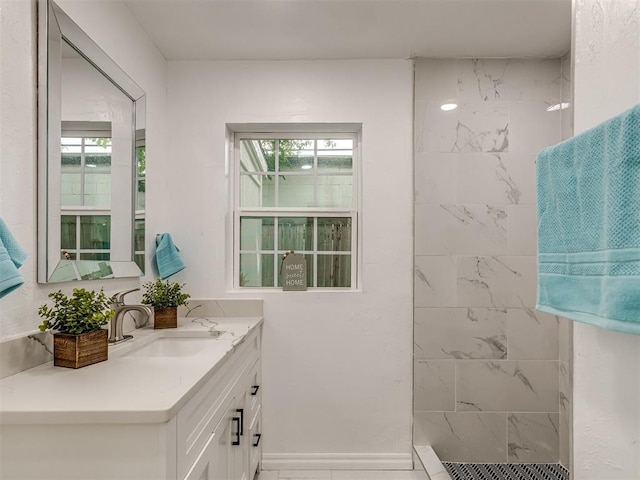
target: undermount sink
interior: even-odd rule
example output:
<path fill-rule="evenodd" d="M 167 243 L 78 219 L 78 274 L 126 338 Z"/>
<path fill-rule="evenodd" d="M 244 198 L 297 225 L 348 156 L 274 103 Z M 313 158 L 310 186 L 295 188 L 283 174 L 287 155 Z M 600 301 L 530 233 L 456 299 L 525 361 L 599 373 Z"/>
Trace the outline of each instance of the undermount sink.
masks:
<path fill-rule="evenodd" d="M 217 351 L 223 352 L 229 349 L 229 342 L 218 340 L 212 337 L 160 337 L 138 348 L 136 348 L 122 355 L 124 357 L 184 357 L 193 356 L 201 352 L 206 349 L 214 349 Z"/>

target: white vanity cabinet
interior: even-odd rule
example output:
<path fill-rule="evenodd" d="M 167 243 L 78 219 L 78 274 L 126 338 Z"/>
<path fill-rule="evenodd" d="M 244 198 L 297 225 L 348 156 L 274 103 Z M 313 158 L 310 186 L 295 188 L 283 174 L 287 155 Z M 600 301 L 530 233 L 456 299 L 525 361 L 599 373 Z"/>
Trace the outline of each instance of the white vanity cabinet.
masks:
<path fill-rule="evenodd" d="M 247 339 L 241 347 L 244 353 L 234 360 L 235 369 L 228 372 L 230 379 L 211 379 L 177 415 L 178 459 L 178 479 L 183 478 L 190 480 L 252 480 L 259 465 L 252 461 L 261 448 L 258 442 L 251 441 L 250 421 L 260 417 L 260 339 L 259 335 L 253 335 Z M 253 435 L 262 434 L 256 431 Z"/>
<path fill-rule="evenodd" d="M 177 410 L 166 421 L 152 422 L 148 416 L 136 424 L 136 415 L 125 412 L 117 416 L 108 409 L 82 413 L 96 419 L 93 423 L 68 414 L 63 422 L 45 424 L 9 421 L 0 424 L 0 478 L 62 480 L 78 479 L 179 480 L 252 480 L 260 462 L 260 425 L 261 397 L 260 372 L 261 324 L 257 324 L 237 343 L 229 354 L 197 382 L 177 404 Z M 167 378 L 167 389 L 173 388 L 187 374 Z M 144 388 L 129 381 L 122 381 L 122 388 Z M 144 361 L 145 368 L 153 368 L 153 361 Z M 143 373 L 138 380 L 142 386 L 146 380 Z M 164 370 L 160 367 L 153 375 L 163 375 Z M 150 408 L 146 413 L 155 415 L 159 413 Z M 119 372 L 111 372 L 116 381 Z M 145 400 L 140 398 L 139 412 Z"/>

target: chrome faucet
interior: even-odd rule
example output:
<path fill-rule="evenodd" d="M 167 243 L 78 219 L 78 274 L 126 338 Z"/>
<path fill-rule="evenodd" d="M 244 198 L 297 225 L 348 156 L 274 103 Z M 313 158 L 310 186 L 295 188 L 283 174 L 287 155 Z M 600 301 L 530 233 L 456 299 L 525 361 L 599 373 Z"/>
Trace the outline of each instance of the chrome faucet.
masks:
<path fill-rule="evenodd" d="M 124 298 L 126 294 L 139 290 L 139 287 L 125 291 L 119 292 L 115 294 L 115 301 L 113 305 L 115 312 L 110 325 L 110 335 L 108 341 L 113 344 L 132 339 L 133 335 L 123 335 L 123 327 L 124 315 L 129 311 L 137 311 L 144 314 L 144 320 L 140 322 L 134 318 L 136 328 L 140 328 L 144 326 L 152 316 L 152 312 L 150 308 L 144 305 L 126 305 L 124 302 Z"/>

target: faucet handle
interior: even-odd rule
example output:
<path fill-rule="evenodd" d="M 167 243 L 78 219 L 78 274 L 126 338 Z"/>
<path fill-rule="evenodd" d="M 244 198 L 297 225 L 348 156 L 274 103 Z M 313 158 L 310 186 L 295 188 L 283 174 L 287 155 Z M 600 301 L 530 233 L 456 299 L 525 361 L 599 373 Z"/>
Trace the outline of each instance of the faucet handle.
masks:
<path fill-rule="evenodd" d="M 124 297 L 129 293 L 140 290 L 139 286 L 138 288 L 135 288 L 119 292 L 117 292 L 114 296 L 116 300 L 116 304 L 119 305 L 124 305 Z"/>

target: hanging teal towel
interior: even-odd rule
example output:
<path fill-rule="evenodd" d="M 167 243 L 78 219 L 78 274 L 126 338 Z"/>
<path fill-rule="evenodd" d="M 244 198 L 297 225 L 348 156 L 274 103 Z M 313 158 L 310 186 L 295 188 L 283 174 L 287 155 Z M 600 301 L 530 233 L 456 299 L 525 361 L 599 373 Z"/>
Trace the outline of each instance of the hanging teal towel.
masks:
<path fill-rule="evenodd" d="M 18 272 L 18 268 L 22 266 L 28 256 L 19 245 L 10 232 L 4 221 L 0 217 L 0 299 L 21 286 L 24 282 L 22 275 Z"/>
<path fill-rule="evenodd" d="M 537 158 L 538 232 L 538 276 L 537 309 L 575 320 L 626 333 L 640 334 L 640 104 L 598 126 L 559 144 L 543 150 Z"/>
<path fill-rule="evenodd" d="M 174 244 L 171 235 L 168 233 L 164 233 L 156 236 L 156 263 L 159 275 L 163 280 L 173 275 L 186 268 L 186 266 L 180 255 L 178 248 Z"/>

